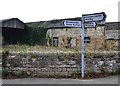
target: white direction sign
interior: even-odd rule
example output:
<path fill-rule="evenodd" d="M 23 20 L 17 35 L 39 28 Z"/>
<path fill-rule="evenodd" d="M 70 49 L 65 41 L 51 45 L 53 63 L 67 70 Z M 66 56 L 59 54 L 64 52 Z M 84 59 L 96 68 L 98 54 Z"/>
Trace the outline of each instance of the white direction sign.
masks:
<path fill-rule="evenodd" d="M 85 22 L 85 27 L 88 28 L 92 28 L 93 26 L 93 28 L 97 26 L 97 23 L 95 22 L 87 22 L 86 24 Z"/>
<path fill-rule="evenodd" d="M 100 21 L 105 20 L 106 16 L 107 15 L 103 12 L 101 13 L 88 14 L 81 16 L 83 17 L 85 22 L 98 21 Z"/>
<path fill-rule="evenodd" d="M 69 20 L 64 20 L 63 23 L 64 26 L 67 27 L 81 27 L 81 21 L 77 21 Z"/>

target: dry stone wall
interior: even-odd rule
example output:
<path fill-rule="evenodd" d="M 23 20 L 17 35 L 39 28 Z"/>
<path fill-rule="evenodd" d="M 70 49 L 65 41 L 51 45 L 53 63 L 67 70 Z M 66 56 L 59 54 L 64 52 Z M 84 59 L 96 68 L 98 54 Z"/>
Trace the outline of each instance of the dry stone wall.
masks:
<path fill-rule="evenodd" d="M 81 71 L 81 54 L 79 53 L 69 53 L 65 54 L 61 53 L 51 54 L 46 53 L 48 54 L 38 53 L 28 53 L 24 54 L 10 54 L 7 61 L 7 64 L 9 71 L 24 71 L 28 73 L 28 74 L 37 75 L 43 74 L 44 75 L 51 75 L 56 74 L 65 75 L 69 75 L 75 72 Z M 85 73 L 93 72 L 100 73 L 103 71 L 112 72 L 116 72 L 118 69 L 118 65 L 120 65 L 119 55 L 116 53 L 114 53 L 112 54 L 91 55 L 88 55 L 88 57 L 86 53 L 85 58 Z"/>

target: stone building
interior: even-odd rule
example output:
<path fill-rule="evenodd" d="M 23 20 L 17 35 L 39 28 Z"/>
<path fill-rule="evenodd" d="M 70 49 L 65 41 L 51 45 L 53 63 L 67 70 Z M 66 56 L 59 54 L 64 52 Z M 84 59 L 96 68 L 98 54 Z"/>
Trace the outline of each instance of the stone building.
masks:
<path fill-rule="evenodd" d="M 24 34 L 26 25 L 27 25 L 31 26 L 32 24 L 34 25 L 33 29 L 37 27 L 41 27 L 41 26 L 48 29 L 47 32 L 46 36 L 47 40 L 47 45 L 50 46 L 64 47 L 73 48 L 79 48 L 81 49 L 82 42 L 81 38 L 82 32 L 82 28 L 80 27 L 68 27 L 63 24 L 64 19 L 65 20 L 68 20 L 81 21 L 81 17 L 78 17 L 76 18 L 62 19 L 47 21 L 34 22 L 27 24 L 23 23 L 22 21 L 17 18 L 14 18 L 2 20 L 0 22 L 0 28 L 2 28 L 0 32 L 0 35 L 3 35 L 0 38 L 0 40 L 4 40 L 1 42 L 9 44 L 15 44 L 20 41 L 21 41 L 28 32 L 26 32 L 26 34 Z M 97 27 L 93 28 L 85 28 L 85 38 L 84 36 L 85 48 L 87 50 L 106 50 L 104 49 L 111 50 L 115 50 L 119 49 L 120 35 L 119 37 L 120 27 L 120 22 L 110 22 L 106 23 L 102 21 L 101 22 L 97 22 Z M 41 40 L 36 40 L 39 41 Z M 40 33 L 42 33 L 41 31 Z"/>
<path fill-rule="evenodd" d="M 120 33 L 119 35 L 120 31 L 120 22 L 109 22 L 105 24 L 105 30 L 106 28 L 105 33 L 105 39 L 106 49 L 109 50 L 116 50 L 120 49 L 120 44 L 119 46 L 120 40 Z"/>
<path fill-rule="evenodd" d="M 77 48 L 81 48 L 82 43 L 81 36 L 82 32 L 82 28 L 74 27 L 66 27 L 62 24 L 63 22 L 61 21 L 66 20 L 70 20 L 81 21 L 81 19 L 79 16 L 78 18 L 64 19 L 56 20 L 48 21 L 47 26 L 48 29 L 47 34 L 51 40 L 52 47 L 53 46 L 64 47 Z M 94 50 L 103 49 L 105 48 L 105 34 L 104 36 L 105 32 L 104 34 L 105 31 L 104 26 L 104 22 L 97 22 L 98 24 L 97 28 L 85 28 L 85 36 L 84 40 L 85 44 L 85 49 L 90 49 Z"/>

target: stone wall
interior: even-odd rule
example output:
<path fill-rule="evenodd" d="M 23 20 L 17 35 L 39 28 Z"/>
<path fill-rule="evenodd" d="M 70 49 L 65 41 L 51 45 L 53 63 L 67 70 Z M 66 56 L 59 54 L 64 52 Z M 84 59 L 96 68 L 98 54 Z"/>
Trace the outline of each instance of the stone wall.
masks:
<path fill-rule="evenodd" d="M 49 35 L 51 39 L 54 37 L 58 37 L 58 46 L 61 47 L 67 47 L 65 46 L 70 47 L 76 47 L 81 48 L 82 43 L 81 39 L 82 35 L 81 37 L 82 32 L 82 28 L 57 28 L 55 29 L 50 29 L 47 31 L 47 35 Z M 90 37 L 90 43 L 85 43 L 85 49 L 93 50 L 104 49 L 105 45 L 104 29 L 104 26 L 100 26 L 96 28 L 89 28 L 85 29 L 85 37 Z"/>
<path fill-rule="evenodd" d="M 119 51 L 120 47 L 119 42 L 120 44 L 120 34 L 119 36 L 120 30 L 107 30 L 105 32 L 105 37 L 106 41 L 105 39 L 106 47 L 106 49 L 109 50 L 114 50 Z M 118 27 L 115 28 L 116 29 Z M 112 28 L 111 27 L 111 29 L 112 29 Z M 119 29 L 120 28 L 118 28 L 118 29 Z"/>
<path fill-rule="evenodd" d="M 106 41 L 106 49 L 109 50 L 115 50 L 119 51 L 120 49 L 120 43 L 119 45 L 120 41 L 120 40 L 116 40 L 111 39 L 107 40 Z"/>
<path fill-rule="evenodd" d="M 88 43 L 89 44 L 85 43 L 85 49 L 89 50 L 87 49 L 92 50 L 104 50 L 105 48 L 105 42 L 104 31 L 104 27 L 102 26 L 100 27 L 95 28 L 97 29 L 93 28 L 88 28 L 86 32 L 85 36 L 87 36 L 91 37 L 90 44 Z"/>
<path fill-rule="evenodd" d="M 52 54 L 34 53 L 27 53 L 25 54 L 10 54 L 8 58 L 7 65 L 9 69 L 9 71 L 25 71 L 30 74 L 35 75 L 33 74 L 38 75 L 42 74 L 45 75 L 57 74 L 64 75 L 69 75 L 75 72 L 81 71 L 81 54 L 79 53 L 69 53 L 65 54 L 61 53 Z M 116 53 L 111 53 L 107 54 L 96 54 L 98 55 L 92 54 L 85 54 L 85 73 L 93 72 L 100 73 L 104 70 L 105 71 L 110 72 L 114 72 L 118 70 L 118 65 L 120 65 L 119 58 L 118 54 Z"/>
<path fill-rule="evenodd" d="M 120 34 L 120 30 L 106 30 L 105 33 L 105 39 L 119 39 L 120 35 L 119 32 Z"/>

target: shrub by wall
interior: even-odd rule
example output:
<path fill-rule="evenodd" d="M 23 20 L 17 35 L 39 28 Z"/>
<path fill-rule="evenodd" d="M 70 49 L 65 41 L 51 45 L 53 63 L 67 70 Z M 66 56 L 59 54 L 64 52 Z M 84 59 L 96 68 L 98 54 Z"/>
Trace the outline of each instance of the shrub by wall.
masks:
<path fill-rule="evenodd" d="M 7 58 L 9 54 L 9 51 L 6 51 L 2 52 L 2 78 L 4 78 L 8 76 L 8 71 L 7 62 Z"/>
<path fill-rule="evenodd" d="M 23 41 L 23 43 L 30 45 L 46 45 L 46 35 L 47 29 L 43 27 L 33 27 L 27 26 L 26 29 L 26 35 Z"/>

